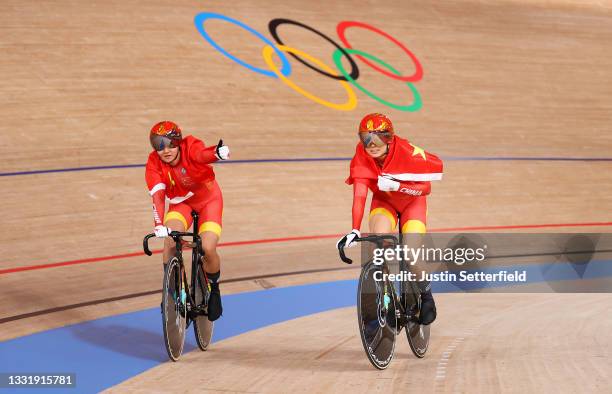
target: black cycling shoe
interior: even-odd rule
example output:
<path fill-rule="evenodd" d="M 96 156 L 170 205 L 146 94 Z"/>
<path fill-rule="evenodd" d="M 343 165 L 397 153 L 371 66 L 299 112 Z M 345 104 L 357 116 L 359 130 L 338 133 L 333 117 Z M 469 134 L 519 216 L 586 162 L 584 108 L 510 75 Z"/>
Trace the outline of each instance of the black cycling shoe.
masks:
<path fill-rule="evenodd" d="M 213 321 L 217 320 L 222 314 L 222 309 L 221 296 L 218 283 L 210 283 L 211 289 L 208 304 L 208 320 Z"/>
<path fill-rule="evenodd" d="M 434 322 L 437 316 L 436 308 L 434 300 L 431 291 L 421 293 L 421 298 L 422 302 L 421 305 L 421 309 L 419 317 L 419 323 L 423 325 L 428 325 Z"/>

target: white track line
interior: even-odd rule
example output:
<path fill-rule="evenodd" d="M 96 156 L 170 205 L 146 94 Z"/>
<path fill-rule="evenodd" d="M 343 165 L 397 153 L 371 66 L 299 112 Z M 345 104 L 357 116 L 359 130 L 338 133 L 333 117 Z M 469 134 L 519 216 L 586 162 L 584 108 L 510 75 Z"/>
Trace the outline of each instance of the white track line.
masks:
<path fill-rule="evenodd" d="M 445 381 L 447 369 L 447 365 L 457 347 L 461 345 L 466 338 L 469 337 L 474 336 L 479 329 L 479 326 L 470 327 L 460 334 L 463 335 L 455 338 L 447 347 L 442 353 L 436 367 L 435 382 L 436 386 L 436 391 L 441 388 Z"/>

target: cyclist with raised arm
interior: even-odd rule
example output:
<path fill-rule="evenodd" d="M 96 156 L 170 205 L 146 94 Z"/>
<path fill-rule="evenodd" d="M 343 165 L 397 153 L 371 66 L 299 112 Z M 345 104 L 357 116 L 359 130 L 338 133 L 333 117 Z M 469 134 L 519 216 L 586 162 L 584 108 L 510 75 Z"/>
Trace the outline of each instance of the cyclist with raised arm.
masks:
<path fill-rule="evenodd" d="M 219 160 L 227 160 L 229 156 L 229 148 L 220 141 L 217 145 L 206 147 L 202 141 L 192 136 L 183 137 L 179 125 L 170 121 L 163 121 L 154 125 L 150 132 L 150 143 L 154 150 L 149 155 L 145 172 L 146 183 L 153 201 L 154 230 L 156 237 L 165 238 L 163 256 L 164 265 L 175 253 L 175 242 L 167 236 L 173 230 L 186 232 L 192 224 L 191 210 L 196 210 L 200 218 L 200 227 L 193 231 L 201 235 L 203 248 L 205 253 L 204 270 L 211 286 L 208 307 L 208 319 L 212 321 L 217 320 L 222 314 L 222 305 L 219 287 L 220 269 L 220 258 L 216 250 L 222 227 L 223 200 L 221 190 L 215 179 L 215 174 L 210 164 Z M 165 200 L 169 201 L 168 213 L 165 213 Z"/>
<path fill-rule="evenodd" d="M 390 233 L 399 228 L 403 234 L 414 233 L 426 233 L 427 196 L 431 191 L 430 181 L 442 179 L 443 162 L 436 156 L 427 152 L 395 134 L 392 122 L 384 114 L 374 113 L 365 116 L 360 123 L 358 133 L 360 139 L 350 165 L 350 175 L 345 182 L 353 187 L 352 224 L 353 230 L 338 241 L 336 247 L 354 247 L 354 240 L 360 236 L 360 228 L 369 188 L 373 194 L 369 216 L 369 229 L 371 233 Z M 422 300 L 420 323 L 426 325 L 432 323 L 436 317 L 436 309 L 429 282 L 418 282 Z"/>

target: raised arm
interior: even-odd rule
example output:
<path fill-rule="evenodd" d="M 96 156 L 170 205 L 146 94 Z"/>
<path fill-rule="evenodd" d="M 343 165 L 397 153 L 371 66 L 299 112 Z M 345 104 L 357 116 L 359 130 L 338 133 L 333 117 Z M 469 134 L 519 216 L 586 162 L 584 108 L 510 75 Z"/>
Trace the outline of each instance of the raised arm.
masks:
<path fill-rule="evenodd" d="M 215 155 L 216 151 L 216 146 L 205 147 L 203 143 L 201 144 L 195 144 L 191 147 L 190 152 L 190 157 L 195 161 L 202 164 L 209 164 L 217 161 L 218 157 Z"/>
<path fill-rule="evenodd" d="M 192 159 L 197 162 L 203 164 L 209 164 L 215 162 L 219 160 L 227 160 L 229 157 L 229 148 L 225 145 L 224 145 L 222 140 L 219 140 L 218 144 L 214 146 L 205 147 L 203 142 L 199 141 L 191 146 L 189 154 Z"/>

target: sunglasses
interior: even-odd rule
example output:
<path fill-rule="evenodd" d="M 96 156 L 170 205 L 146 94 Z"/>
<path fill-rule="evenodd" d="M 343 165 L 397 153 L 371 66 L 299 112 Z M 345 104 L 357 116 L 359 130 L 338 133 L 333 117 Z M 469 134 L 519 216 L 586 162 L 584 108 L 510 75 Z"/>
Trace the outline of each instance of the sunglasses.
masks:
<path fill-rule="evenodd" d="M 372 144 L 377 147 L 381 147 L 386 145 L 390 142 L 392 138 L 392 134 L 386 130 L 381 132 L 363 132 L 359 133 L 359 137 L 364 147 L 368 147 Z"/>
<path fill-rule="evenodd" d="M 156 151 L 162 151 L 166 148 L 170 148 L 170 149 L 178 147 L 178 142 L 165 136 L 156 135 L 151 138 L 151 143 L 153 147 Z"/>

